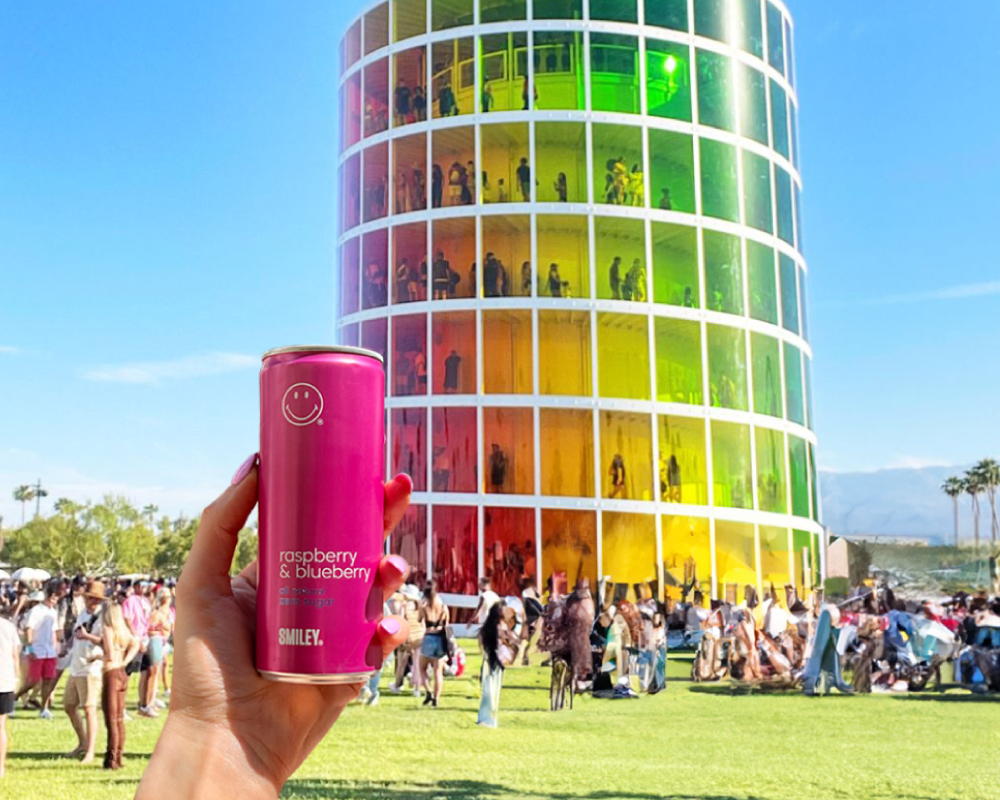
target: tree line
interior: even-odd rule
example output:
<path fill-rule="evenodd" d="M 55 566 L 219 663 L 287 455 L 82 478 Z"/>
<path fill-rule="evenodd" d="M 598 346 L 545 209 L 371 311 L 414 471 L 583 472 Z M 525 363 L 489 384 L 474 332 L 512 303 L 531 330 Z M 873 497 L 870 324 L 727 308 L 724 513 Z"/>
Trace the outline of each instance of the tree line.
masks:
<path fill-rule="evenodd" d="M 950 477 L 943 482 L 941 490 L 953 500 L 954 512 L 954 530 L 955 546 L 959 545 L 959 499 L 966 494 L 970 499 L 973 521 L 975 543 L 977 550 L 980 543 L 980 516 L 981 508 L 980 497 L 985 496 L 989 504 L 991 529 L 991 541 L 995 543 L 1000 535 L 1000 520 L 998 520 L 996 498 L 997 490 L 1000 485 L 1000 464 L 994 459 L 986 458 L 967 470 L 963 475 Z"/>
<path fill-rule="evenodd" d="M 64 497 L 55 501 L 52 514 L 46 517 L 37 512 L 34 518 L 13 529 L 0 529 L 0 560 L 15 567 L 28 566 L 45 569 L 51 573 L 102 575 L 139 573 L 178 577 L 191 547 L 200 521 L 196 518 L 162 516 L 157 520 L 158 507 L 150 504 L 140 509 L 121 496 L 107 495 L 99 502 L 77 503 Z M 257 532 L 250 527 L 240 532 L 232 570 L 237 572 L 257 558 Z M 23 503 L 34 501 L 33 486 L 14 489 L 14 498 Z"/>

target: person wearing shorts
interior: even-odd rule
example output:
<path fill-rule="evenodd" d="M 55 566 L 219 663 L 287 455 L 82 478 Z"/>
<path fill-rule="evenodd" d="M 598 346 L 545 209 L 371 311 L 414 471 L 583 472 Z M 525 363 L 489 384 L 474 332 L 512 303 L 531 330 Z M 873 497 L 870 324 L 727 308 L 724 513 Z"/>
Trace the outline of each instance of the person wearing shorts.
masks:
<path fill-rule="evenodd" d="M 0 778 L 4 777 L 6 755 L 8 747 L 8 739 L 6 725 L 7 716 L 14 712 L 15 696 L 20 669 L 20 642 L 16 627 L 6 619 L 0 616 Z"/>
<path fill-rule="evenodd" d="M 85 609 L 78 617 L 74 627 L 69 670 L 70 674 L 64 694 L 64 709 L 69 717 L 77 737 L 77 746 L 68 756 L 79 759 L 84 763 L 90 763 L 94 761 L 98 722 L 98 708 L 102 695 L 103 626 L 101 609 L 106 597 L 105 586 L 100 580 L 89 581 L 84 593 Z M 81 708 L 84 712 L 82 721 L 80 714 Z"/>
<path fill-rule="evenodd" d="M 60 589 L 58 581 L 53 581 L 48 584 L 44 598 L 29 612 L 25 629 L 27 644 L 26 651 L 28 655 L 28 680 L 16 697 L 20 698 L 30 693 L 36 686 L 41 685 L 42 707 L 39 716 L 45 719 L 51 719 L 50 703 L 56 680 L 56 664 L 58 652 L 58 632 L 56 605 L 59 599 Z"/>

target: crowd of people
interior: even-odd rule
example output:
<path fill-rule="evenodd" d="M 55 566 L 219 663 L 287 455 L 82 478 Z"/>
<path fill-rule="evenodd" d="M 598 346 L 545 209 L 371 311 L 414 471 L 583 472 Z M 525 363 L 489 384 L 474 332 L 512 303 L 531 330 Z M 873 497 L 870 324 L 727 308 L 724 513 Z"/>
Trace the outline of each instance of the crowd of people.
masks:
<path fill-rule="evenodd" d="M 114 770 L 122 767 L 125 742 L 125 723 L 131 719 L 126 709 L 126 694 L 134 675 L 138 685 L 137 715 L 156 718 L 170 696 L 169 650 L 175 619 L 172 581 L 96 580 L 79 575 L 38 582 L 6 582 L 0 586 L 0 777 L 4 772 L 8 739 L 6 717 L 36 712 L 43 721 L 53 719 L 53 695 L 65 674 L 61 706 L 74 728 L 76 743 L 67 756 L 87 763 L 95 761 L 98 745 L 98 710 L 103 714 L 106 737 L 103 767 Z"/>

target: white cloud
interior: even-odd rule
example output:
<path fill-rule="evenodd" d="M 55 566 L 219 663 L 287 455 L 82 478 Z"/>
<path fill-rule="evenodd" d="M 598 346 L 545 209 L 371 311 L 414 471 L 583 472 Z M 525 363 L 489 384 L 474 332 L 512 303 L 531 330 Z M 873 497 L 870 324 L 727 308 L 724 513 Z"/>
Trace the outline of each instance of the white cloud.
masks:
<path fill-rule="evenodd" d="M 941 301 L 968 299 L 1000 295 L 1000 281 L 991 281 L 978 283 L 958 285 L 941 289 L 885 297 L 880 303 L 887 304 L 896 304 Z"/>
<path fill-rule="evenodd" d="M 5 345 L 0 345 L 0 353 L 12 355 L 15 355 L 19 353 L 19 348 L 13 346 Z"/>
<path fill-rule="evenodd" d="M 104 365 L 84 372 L 83 377 L 90 381 L 154 385 L 173 380 L 184 380 L 234 372 L 257 367 L 259 363 L 259 357 L 237 353 L 212 352 L 157 362 L 137 362 L 114 365 Z"/>

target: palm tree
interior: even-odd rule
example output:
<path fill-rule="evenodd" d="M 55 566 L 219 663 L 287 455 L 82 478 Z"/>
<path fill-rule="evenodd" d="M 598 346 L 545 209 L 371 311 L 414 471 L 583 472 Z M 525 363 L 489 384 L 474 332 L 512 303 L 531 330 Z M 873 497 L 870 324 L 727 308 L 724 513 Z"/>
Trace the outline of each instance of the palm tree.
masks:
<path fill-rule="evenodd" d="M 48 491 L 41 487 L 40 483 L 33 488 L 32 493 L 36 503 L 36 509 L 35 518 L 40 517 L 40 503 L 41 499 L 48 496 Z"/>
<path fill-rule="evenodd" d="M 987 496 L 991 511 L 991 541 L 996 542 L 1000 528 L 1000 522 L 997 517 L 996 498 L 997 489 L 1000 484 L 1000 464 L 993 459 L 988 458 L 981 461 L 973 467 L 973 471 L 978 475 L 980 483 Z"/>
<path fill-rule="evenodd" d="M 979 546 L 979 495 L 983 489 L 980 476 L 974 469 L 970 469 L 965 473 L 963 484 L 965 492 L 970 495 L 973 515 L 975 544 L 977 554 Z"/>
<path fill-rule="evenodd" d="M 159 511 L 159 507 L 154 504 L 148 504 L 143 508 L 142 513 L 143 516 L 147 517 L 150 526 L 152 527 L 155 514 Z"/>
<path fill-rule="evenodd" d="M 22 527 L 25 522 L 25 509 L 26 503 L 34 499 L 34 491 L 30 485 L 21 485 L 16 488 L 13 493 L 14 500 L 22 504 Z"/>
<path fill-rule="evenodd" d="M 959 547 L 959 498 L 965 491 L 964 482 L 962 478 L 958 477 L 949 477 L 942 485 L 942 491 L 953 500 L 954 510 L 954 526 L 955 546 Z"/>

